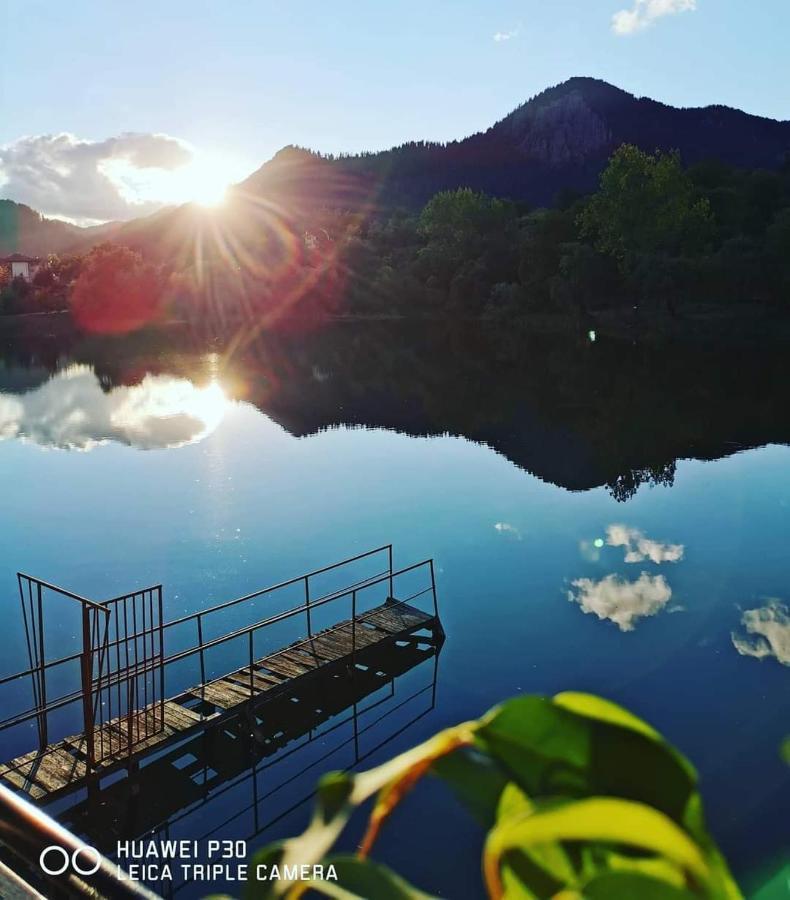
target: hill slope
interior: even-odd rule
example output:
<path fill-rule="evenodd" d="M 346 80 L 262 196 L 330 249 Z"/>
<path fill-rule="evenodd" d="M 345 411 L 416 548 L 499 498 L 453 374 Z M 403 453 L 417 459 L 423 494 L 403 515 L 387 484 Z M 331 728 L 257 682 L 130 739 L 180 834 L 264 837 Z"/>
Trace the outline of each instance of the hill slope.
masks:
<path fill-rule="evenodd" d="M 373 189 L 378 203 L 418 207 L 439 190 L 463 185 L 534 204 L 550 204 L 557 192 L 567 188 L 585 191 L 592 189 L 610 154 L 623 143 L 632 143 L 648 151 L 678 149 L 687 165 L 710 157 L 743 168 L 779 168 L 790 156 L 790 122 L 778 122 L 721 106 L 680 109 L 645 98 L 638 98 L 605 82 L 589 78 L 573 78 L 532 98 L 486 131 L 447 144 L 413 143 L 386 151 L 322 161 L 348 193 L 350 179 L 357 179 L 357 190 L 366 195 Z M 272 181 L 272 169 L 283 164 L 276 157 L 243 182 L 240 188 L 258 196 L 266 194 Z"/>
<path fill-rule="evenodd" d="M 0 199 L 0 255 L 8 255 L 17 252 L 40 256 L 45 256 L 50 253 L 79 252 L 99 241 L 108 238 L 118 226 L 117 222 L 84 228 L 56 219 L 48 219 L 26 205 L 6 199 Z"/>

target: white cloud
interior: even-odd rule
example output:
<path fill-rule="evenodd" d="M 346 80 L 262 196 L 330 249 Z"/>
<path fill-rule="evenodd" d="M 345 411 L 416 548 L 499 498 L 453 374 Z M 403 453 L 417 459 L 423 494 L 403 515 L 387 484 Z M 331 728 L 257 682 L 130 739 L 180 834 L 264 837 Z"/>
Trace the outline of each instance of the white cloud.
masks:
<path fill-rule="evenodd" d="M 516 539 L 521 541 L 521 534 L 518 528 L 510 523 L 502 522 L 497 522 L 494 526 L 495 530 L 501 533 L 510 535 Z"/>
<path fill-rule="evenodd" d="M 669 544 L 649 539 L 638 529 L 619 524 L 612 524 L 607 527 L 607 545 L 615 547 L 621 546 L 626 548 L 626 553 L 624 559 L 625 563 L 637 563 L 649 560 L 657 564 L 665 562 L 676 562 L 682 560 L 684 555 L 684 544 Z"/>
<path fill-rule="evenodd" d="M 175 447 L 200 440 L 216 428 L 225 413 L 227 401 L 219 385 L 212 383 L 205 387 L 197 387 L 185 379 L 161 375 L 146 375 L 139 384 L 103 390 L 97 377 L 89 366 L 73 365 L 57 374 L 38 388 L 23 394 L 0 394 L 0 440 L 18 438 L 48 448 L 89 450 L 98 445 L 112 441 L 144 449 Z"/>
<path fill-rule="evenodd" d="M 672 590 L 663 576 L 652 576 L 643 571 L 636 581 L 627 581 L 614 574 L 609 575 L 598 581 L 587 578 L 578 579 L 572 582 L 572 590 L 568 592 L 568 599 L 579 604 L 584 612 L 613 622 L 624 632 L 633 631 L 637 621 L 643 618 L 655 615 L 663 609 L 672 597 Z"/>
<path fill-rule="evenodd" d="M 509 41 L 519 35 L 520 28 L 516 28 L 508 31 L 499 31 L 494 34 L 493 37 L 494 42 L 500 43 Z"/>
<path fill-rule="evenodd" d="M 740 636 L 734 633 L 731 636 L 733 644 L 739 654 L 760 659 L 773 657 L 785 666 L 790 666 L 790 609 L 779 600 L 773 599 L 762 607 L 745 611 L 740 621 L 749 636 Z"/>
<path fill-rule="evenodd" d="M 697 6 L 696 0 L 634 0 L 631 8 L 618 11 L 612 17 L 611 27 L 616 35 L 629 35 L 645 29 L 650 26 L 657 20 L 663 17 L 696 10 Z"/>
<path fill-rule="evenodd" d="M 164 187 L 174 171 L 183 169 L 193 162 L 194 150 L 183 141 L 165 134 L 127 133 L 101 141 L 82 140 L 67 132 L 62 134 L 25 137 L 0 147 L 0 195 L 26 204 L 47 215 L 84 223 L 124 219 L 153 212 L 171 199 L 166 196 L 154 196 L 144 189 L 148 182 Z"/>

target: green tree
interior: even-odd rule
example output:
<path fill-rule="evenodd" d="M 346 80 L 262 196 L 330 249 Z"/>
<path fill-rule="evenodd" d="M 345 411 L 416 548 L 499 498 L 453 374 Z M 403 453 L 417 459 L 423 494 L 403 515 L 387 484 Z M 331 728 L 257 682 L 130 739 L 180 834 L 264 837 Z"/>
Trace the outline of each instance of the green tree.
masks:
<path fill-rule="evenodd" d="M 601 176 L 599 189 L 579 215 L 578 221 L 583 235 L 593 240 L 597 249 L 615 258 L 625 274 L 631 274 L 643 256 L 677 256 L 692 255 L 705 249 L 712 233 L 713 220 L 708 199 L 699 196 L 692 180 L 682 166 L 677 152 L 648 154 L 631 145 L 623 145 L 613 155 Z"/>
<path fill-rule="evenodd" d="M 466 187 L 452 191 L 445 191 L 435 195 L 423 209 L 418 222 L 418 231 L 425 243 L 418 255 L 424 277 L 434 276 L 443 288 L 448 288 L 455 277 L 459 275 L 459 283 L 478 285 L 482 281 L 492 282 L 512 280 L 516 268 L 515 239 L 517 222 L 516 207 L 511 202 L 494 198 Z"/>
<path fill-rule="evenodd" d="M 790 304 L 790 207 L 786 207 L 777 214 L 766 232 L 766 252 L 774 277 L 774 281 L 777 298 L 785 304 Z"/>

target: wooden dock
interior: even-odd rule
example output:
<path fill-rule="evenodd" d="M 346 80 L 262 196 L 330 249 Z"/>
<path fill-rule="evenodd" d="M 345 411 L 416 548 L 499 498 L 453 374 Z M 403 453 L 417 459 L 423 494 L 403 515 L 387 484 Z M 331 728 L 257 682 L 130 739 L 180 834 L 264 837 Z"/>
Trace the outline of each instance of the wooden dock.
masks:
<path fill-rule="evenodd" d="M 255 721 L 244 713 L 194 732 L 152 756 L 128 777 L 107 779 L 96 792 L 76 791 L 58 801 L 58 820 L 112 858 L 119 840 L 167 838 L 184 819 L 194 823 L 204 841 L 217 836 L 214 829 L 226 832 L 229 821 L 238 821 L 237 837 L 250 840 L 262 829 L 269 827 L 297 803 L 311 795 L 317 766 L 325 761 L 333 767 L 359 764 L 405 727 L 409 727 L 435 708 L 441 639 L 419 633 L 374 645 L 357 655 L 358 665 L 329 664 L 314 678 L 291 680 L 288 689 L 279 692 L 255 710 Z"/>
<path fill-rule="evenodd" d="M 235 716 L 247 715 L 252 730 L 256 729 L 256 715 L 265 719 L 264 703 L 302 685 L 305 681 L 341 668 L 364 664 L 367 652 L 385 647 L 426 629 L 441 638 L 441 627 L 437 614 L 424 612 L 409 604 L 388 597 L 383 604 L 302 639 L 216 679 L 207 681 L 167 699 L 160 698 L 128 715 L 118 716 L 94 729 L 92 743 L 85 732 L 53 742 L 0 766 L 0 780 L 38 802 L 44 802 L 87 785 L 117 769 L 135 769 L 145 757 L 157 753 L 173 743 Z M 344 595 L 337 594 L 314 603 L 312 607 Z M 102 746 L 100 759 L 92 748 Z M 390 583 L 396 573 L 389 572 Z"/>

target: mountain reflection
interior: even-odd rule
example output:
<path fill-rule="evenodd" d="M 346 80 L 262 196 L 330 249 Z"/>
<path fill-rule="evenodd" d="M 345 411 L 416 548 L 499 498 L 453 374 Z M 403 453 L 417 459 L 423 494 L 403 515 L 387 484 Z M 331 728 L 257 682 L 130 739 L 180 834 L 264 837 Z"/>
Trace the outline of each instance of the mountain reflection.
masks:
<path fill-rule="evenodd" d="M 93 368 L 75 363 L 60 371 L 39 387 L 21 394 L 0 393 L 0 439 L 20 438 L 48 448 L 87 450 L 107 442 L 117 442 L 142 449 L 171 448 L 198 441 L 214 430 L 222 419 L 228 403 L 222 389 L 215 381 L 199 388 L 187 379 L 163 375 L 145 374 L 137 385 L 112 387 L 105 392 Z"/>
<path fill-rule="evenodd" d="M 198 335 L 181 326 L 111 340 L 86 337 L 64 329 L 62 334 L 0 332 L 0 388 L 24 405 L 3 413 L 5 435 L 41 433 L 41 443 L 82 447 L 92 440 L 121 440 L 141 446 L 168 446 L 199 438 L 216 422 L 220 399 L 182 385 L 179 402 L 166 415 L 154 414 L 149 425 L 116 426 L 114 389 L 139 387 L 144 397 L 157 376 L 203 385 L 219 378 L 228 397 L 249 402 L 296 437 L 308 436 L 335 426 L 382 428 L 415 436 L 456 435 L 488 446 L 538 478 L 573 491 L 605 486 L 617 500 L 627 501 L 644 485 L 672 486 L 679 458 L 716 459 L 770 443 L 790 443 L 790 354 L 766 340 L 757 346 L 653 340 L 645 343 L 599 336 L 592 344 L 584 334 L 532 334 L 498 329 L 487 323 L 379 322 L 327 322 L 309 333 Z M 92 429 L 80 431 L 78 421 L 68 423 L 78 438 L 61 437 L 42 407 L 46 428 L 33 419 L 37 384 L 45 396 L 45 379 L 75 363 L 90 365 L 109 397 Z M 645 536 L 619 535 L 633 561 L 682 553 L 676 545 L 645 544 Z M 99 390 L 94 380 L 92 390 L 100 407 Z"/>

